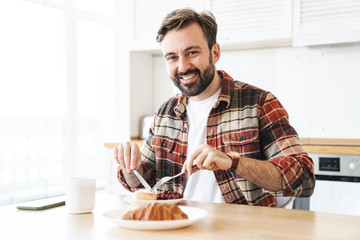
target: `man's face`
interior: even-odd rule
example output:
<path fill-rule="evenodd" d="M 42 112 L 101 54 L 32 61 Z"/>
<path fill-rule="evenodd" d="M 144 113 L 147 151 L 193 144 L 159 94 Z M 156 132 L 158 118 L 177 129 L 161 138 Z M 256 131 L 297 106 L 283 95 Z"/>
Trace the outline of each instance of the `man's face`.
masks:
<path fill-rule="evenodd" d="M 167 65 L 169 76 L 182 93 L 188 96 L 196 96 L 203 92 L 211 83 L 214 78 L 215 71 L 215 67 L 212 53 L 209 49 L 208 44 L 201 28 L 197 23 L 194 23 L 182 29 L 169 31 L 165 36 L 161 44 Z"/>

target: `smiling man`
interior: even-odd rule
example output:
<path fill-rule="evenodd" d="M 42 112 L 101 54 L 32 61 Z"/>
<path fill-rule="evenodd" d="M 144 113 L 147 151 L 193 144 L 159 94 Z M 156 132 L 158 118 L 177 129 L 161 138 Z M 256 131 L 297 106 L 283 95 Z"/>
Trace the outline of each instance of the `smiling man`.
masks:
<path fill-rule="evenodd" d="M 181 30 L 173 31 L 169 32 L 162 41 L 162 48 L 167 65 L 170 77 L 183 94 L 189 97 L 195 101 L 200 101 L 206 99 L 217 91 L 221 86 L 221 79 L 216 71 L 214 63 L 218 61 L 220 57 L 220 49 L 218 44 L 216 42 L 210 49 L 199 25 L 200 24 L 193 23 Z"/>
<path fill-rule="evenodd" d="M 287 112 L 273 94 L 243 82 L 234 80 L 225 71 L 217 70 L 215 65 L 220 58 L 220 45 L 216 42 L 217 26 L 214 16 L 209 12 L 197 12 L 191 9 L 180 9 L 171 12 L 165 17 L 156 37 L 161 46 L 170 78 L 182 93 L 170 99 L 157 109 L 150 130 L 150 134 L 141 150 L 133 143 L 128 142 L 118 145 L 114 150 L 114 158 L 119 163 L 118 180 L 131 192 L 142 186 L 131 171 L 138 170 L 152 186 L 161 178 L 181 172 L 185 174 L 165 184 L 163 188 L 183 193 L 186 200 L 234 203 L 277 207 L 277 196 L 310 197 L 313 191 L 315 183 L 313 164 L 312 160 L 304 150 L 294 129 L 289 123 Z M 199 170 L 193 171 L 193 165 L 197 165 Z"/>

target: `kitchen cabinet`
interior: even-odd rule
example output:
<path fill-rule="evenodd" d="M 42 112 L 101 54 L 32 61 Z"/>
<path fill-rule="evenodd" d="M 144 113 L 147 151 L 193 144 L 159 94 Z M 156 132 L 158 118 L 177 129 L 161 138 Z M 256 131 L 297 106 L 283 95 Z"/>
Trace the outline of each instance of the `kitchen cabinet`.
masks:
<path fill-rule="evenodd" d="M 356 0 L 325 0 L 321 1 L 305 0 L 294 0 L 294 29 L 293 46 L 305 46 L 331 44 L 358 42 L 360 41 L 360 1 Z"/>
<path fill-rule="evenodd" d="M 160 48 L 155 39 L 157 30 L 164 16 L 170 11 L 178 8 L 189 7 L 199 10 L 209 10 L 215 15 L 218 25 L 218 41 L 224 49 L 236 49 L 287 46 L 305 46 L 359 42 L 360 38 L 360 0 L 324 0 L 320 1 L 306 0 L 280 0 L 268 1 L 260 0 L 248 1 L 226 0 L 175 0 L 171 1 L 161 0 L 133 0 L 132 19 L 131 25 L 134 26 L 130 37 L 133 39 L 131 47 L 133 51 L 151 51 L 160 52 Z"/>
<path fill-rule="evenodd" d="M 175 0 L 171 1 L 161 0 L 133 0 L 133 31 L 132 36 L 133 40 L 132 51 L 159 51 L 159 46 L 155 40 L 157 30 L 161 23 L 163 17 L 170 11 L 178 8 L 189 7 L 199 11 L 204 10 L 209 10 L 215 15 L 218 25 L 218 40 L 224 49 L 243 48 L 247 48 L 291 45 L 292 37 L 292 1 L 286 0 L 280 0 L 268 1 L 260 0 L 248 1 L 226 0 Z"/>
<path fill-rule="evenodd" d="M 210 8 L 217 20 L 218 26 L 218 41 L 223 49 L 234 49 L 249 48 L 264 47 L 287 46 L 291 45 L 292 37 L 292 1 L 286 0 L 265 1 L 261 0 L 249 1 L 225 0 L 212 0 L 210 3 Z"/>
<path fill-rule="evenodd" d="M 309 52 L 309 90 L 310 95 L 309 102 L 309 133 L 308 137 L 335 138 L 360 138 L 360 127 L 359 125 L 360 119 L 359 82 L 360 73 L 359 69 L 360 55 L 360 46 L 345 46 L 331 47 L 325 46 L 323 47 L 313 47 Z"/>

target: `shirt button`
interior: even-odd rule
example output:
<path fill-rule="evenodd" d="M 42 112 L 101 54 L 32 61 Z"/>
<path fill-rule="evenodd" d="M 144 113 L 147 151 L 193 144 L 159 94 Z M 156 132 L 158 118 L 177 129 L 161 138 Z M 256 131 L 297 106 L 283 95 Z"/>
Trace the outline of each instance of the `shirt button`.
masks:
<path fill-rule="evenodd" d="M 243 137 L 241 136 L 239 136 L 238 140 L 241 141 L 243 141 Z"/>
<path fill-rule="evenodd" d="M 165 148 L 167 147 L 166 143 L 162 143 L 162 147 Z"/>
<path fill-rule="evenodd" d="M 185 154 L 181 154 L 180 157 L 181 158 L 185 158 Z"/>

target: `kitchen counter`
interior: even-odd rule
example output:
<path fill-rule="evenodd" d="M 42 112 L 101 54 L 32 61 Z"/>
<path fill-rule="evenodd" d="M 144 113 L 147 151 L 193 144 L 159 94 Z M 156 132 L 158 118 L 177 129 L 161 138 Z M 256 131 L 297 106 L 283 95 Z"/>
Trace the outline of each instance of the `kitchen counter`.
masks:
<path fill-rule="evenodd" d="M 303 146 L 308 153 L 313 153 L 334 154 L 341 154 L 356 155 L 360 155 L 360 139 L 347 139 L 325 138 L 300 138 L 301 143 L 302 141 Z M 131 138 L 131 141 L 135 142 L 141 147 L 144 140 L 136 138 Z M 112 148 L 120 143 L 105 143 L 104 146 L 108 148 Z"/>
<path fill-rule="evenodd" d="M 239 205 L 220 203 L 208 203 L 189 201 L 183 201 L 179 204 L 208 210 L 208 216 L 196 223 L 187 227 L 178 229 L 153 231 L 149 230 L 131 230 L 120 227 L 102 216 L 104 212 L 129 206 L 120 195 L 113 195 L 101 193 L 96 193 L 96 205 L 92 214 L 68 214 L 64 206 L 42 211 L 18 211 L 14 205 L 0 207 L 1 239 L 70 239 L 99 239 L 103 240 L 110 239 L 145 239 L 149 240 L 170 239 L 197 239 L 216 240 L 221 239 L 274 239 L 278 240 L 287 239 L 322 239 L 333 240 L 344 239 L 350 240 L 360 239 L 360 217 L 356 216 L 323 213 L 319 212 Z"/>
<path fill-rule="evenodd" d="M 302 138 L 300 139 L 305 149 L 308 153 L 312 153 L 333 154 L 339 154 L 356 155 L 360 155 L 360 139 L 346 139 L 326 138 Z"/>

